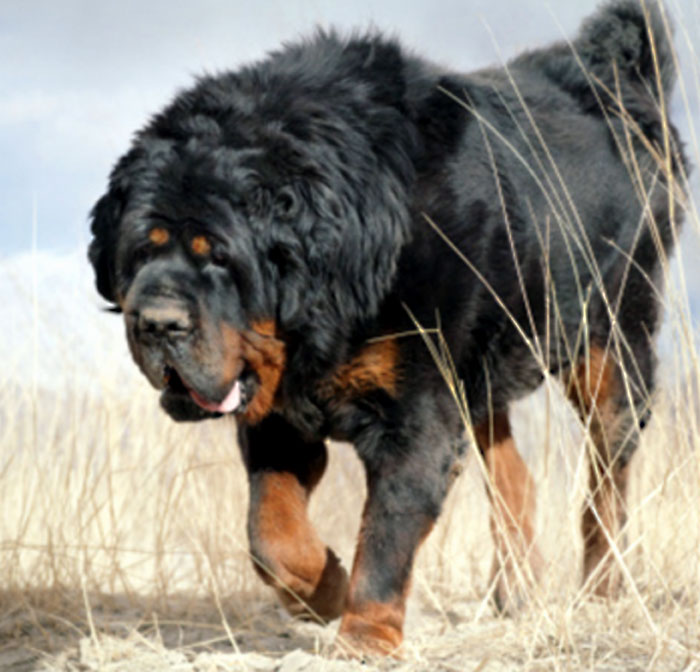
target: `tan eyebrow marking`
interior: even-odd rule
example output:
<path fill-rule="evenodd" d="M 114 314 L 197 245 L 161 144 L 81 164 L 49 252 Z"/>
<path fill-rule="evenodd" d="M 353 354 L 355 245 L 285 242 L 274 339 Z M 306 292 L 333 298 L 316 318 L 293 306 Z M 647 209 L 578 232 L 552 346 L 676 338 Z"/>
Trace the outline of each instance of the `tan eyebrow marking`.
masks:
<path fill-rule="evenodd" d="M 150 230 L 148 236 L 150 241 L 153 245 L 160 246 L 165 245 L 169 240 L 170 236 L 169 232 L 165 229 L 160 227 L 155 227 Z"/>
<path fill-rule="evenodd" d="M 207 256 L 211 251 L 211 245 L 209 241 L 204 235 L 199 235 L 192 238 L 191 243 L 191 248 L 194 254 L 201 256 Z"/>

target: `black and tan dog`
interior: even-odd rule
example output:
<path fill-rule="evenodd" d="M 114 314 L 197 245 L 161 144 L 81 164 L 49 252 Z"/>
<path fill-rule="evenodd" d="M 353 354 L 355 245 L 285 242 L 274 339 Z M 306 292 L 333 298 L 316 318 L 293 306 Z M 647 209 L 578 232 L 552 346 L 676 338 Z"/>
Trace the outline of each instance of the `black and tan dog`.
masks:
<path fill-rule="evenodd" d="M 415 325 L 439 329 L 464 390 L 473 432 L 493 482 L 496 601 L 505 608 L 516 571 L 540 566 L 533 539 L 534 485 L 512 442 L 507 404 L 537 387 L 547 371 L 563 377 L 569 396 L 589 425 L 595 449 L 590 471 L 591 498 L 583 517 L 585 574 L 603 595 L 616 587 L 607 535 L 615 536 L 624 517 L 625 480 L 653 387 L 654 358 L 651 340 L 660 320 L 656 283 L 679 221 L 675 186 L 685 167 L 675 132 L 664 116 L 674 78 L 673 57 L 662 10 L 630 0 L 615 0 L 585 23 L 576 41 L 526 53 L 502 68 L 465 75 L 434 67 L 376 33 L 348 38 L 323 32 L 235 72 L 202 78 L 148 123 L 113 170 L 108 190 L 93 209 L 90 255 L 101 294 L 123 311 L 133 358 L 161 396 L 162 407 L 176 420 L 196 420 L 233 412 L 250 483 L 249 538 L 255 565 L 292 612 L 342 618 L 340 634 L 363 651 L 390 652 L 401 643 L 405 604 L 415 552 L 438 516 L 466 440 L 461 411 L 432 355 Z M 313 530 L 306 513 L 308 498 L 325 471 L 327 437 L 353 442 L 366 470 L 368 495 L 351 578 Z"/>

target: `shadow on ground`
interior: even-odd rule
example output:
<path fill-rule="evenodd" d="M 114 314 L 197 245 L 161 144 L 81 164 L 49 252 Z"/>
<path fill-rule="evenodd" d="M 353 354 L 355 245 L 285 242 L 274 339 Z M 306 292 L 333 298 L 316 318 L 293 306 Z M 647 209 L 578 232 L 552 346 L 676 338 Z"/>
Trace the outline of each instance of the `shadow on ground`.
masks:
<path fill-rule="evenodd" d="M 31 592 L 0 592 L 0 670 L 18 672 L 42 669 L 61 670 L 122 669 L 114 663 L 133 658 L 130 668 L 127 664 L 123 669 L 217 669 L 217 665 L 203 666 L 195 662 L 227 654 L 227 669 L 237 669 L 236 660 L 241 662 L 240 669 L 274 670 L 283 669 L 279 665 L 287 654 L 300 650 L 309 654 L 329 654 L 337 626 L 300 622 L 290 617 L 270 599 L 261 598 L 260 593 L 221 598 L 221 612 L 213 599 L 182 594 L 160 599 L 51 589 Z M 149 652 L 155 656 L 159 664 L 142 659 Z M 255 659 L 243 660 L 251 654 Z"/>

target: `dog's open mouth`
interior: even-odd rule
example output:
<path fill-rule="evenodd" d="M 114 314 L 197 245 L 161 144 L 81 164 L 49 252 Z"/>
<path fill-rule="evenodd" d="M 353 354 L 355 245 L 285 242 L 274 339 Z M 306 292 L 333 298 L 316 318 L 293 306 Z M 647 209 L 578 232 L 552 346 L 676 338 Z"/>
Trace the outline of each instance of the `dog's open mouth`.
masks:
<path fill-rule="evenodd" d="M 239 409 L 242 404 L 243 400 L 242 386 L 240 380 L 237 380 L 232 387 L 224 399 L 219 403 L 208 401 L 193 390 L 189 390 L 190 396 L 198 405 L 206 410 L 224 414 L 233 412 Z"/>
<path fill-rule="evenodd" d="M 239 413 L 245 410 L 254 390 L 254 380 L 246 371 L 235 381 L 223 399 L 217 402 L 206 398 L 186 384 L 176 369 L 171 366 L 166 366 L 164 372 L 164 378 L 166 382 L 166 387 L 165 391 L 169 396 L 188 397 L 200 408 L 213 414 Z"/>

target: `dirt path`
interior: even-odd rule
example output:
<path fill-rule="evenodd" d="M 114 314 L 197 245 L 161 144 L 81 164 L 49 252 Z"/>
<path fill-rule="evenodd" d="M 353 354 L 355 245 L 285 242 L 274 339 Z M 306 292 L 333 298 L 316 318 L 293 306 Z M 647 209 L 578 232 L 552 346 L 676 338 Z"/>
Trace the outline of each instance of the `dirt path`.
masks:
<path fill-rule="evenodd" d="M 16 620 L 14 631 L 0 625 L 0 671 L 5 672 L 32 672 L 40 670 L 54 672 L 225 672 L 234 671 L 269 672 L 341 672 L 378 670 L 435 672 L 539 670 L 593 670 L 597 672 L 627 670 L 680 670 L 700 672 L 700 644 L 679 629 L 674 632 L 683 604 L 659 605 L 659 611 L 653 614 L 659 625 L 671 605 L 675 614 L 658 639 L 650 636 L 642 619 L 634 618 L 634 603 L 626 598 L 613 605 L 596 603 L 579 605 L 573 618 L 567 605 L 540 605 L 514 618 L 496 618 L 484 602 L 463 602 L 446 611 L 415 602 L 409 605 L 403 660 L 368 661 L 364 662 L 333 659 L 333 645 L 337 624 L 325 627 L 293 620 L 271 603 L 246 605 L 247 615 L 226 614 L 226 624 L 216 612 L 198 613 L 194 619 L 146 620 L 135 610 L 95 609 L 90 618 L 77 624 L 33 611 Z M 689 604 L 685 615 L 690 617 L 695 609 Z"/>
<path fill-rule="evenodd" d="M 513 625 L 487 614 L 484 620 L 474 624 L 474 617 L 480 609 L 480 604 L 467 604 L 458 612 L 439 613 L 427 607 L 411 607 L 407 616 L 404 660 L 370 661 L 351 661 L 335 659 L 333 645 L 337 624 L 326 627 L 292 620 L 276 607 L 268 605 L 245 621 L 220 623 L 209 626 L 195 623 L 153 620 L 139 624 L 137 615 L 132 611 L 102 613 L 97 609 L 92 615 L 92 634 L 90 620 L 79 627 L 35 615 L 34 624 L 28 620 L 0 645 L 0 669 L 4 672 L 30 672 L 41 670 L 54 672 L 141 671 L 216 672 L 220 671 L 293 672 L 372 670 L 490 670 L 494 672 L 514 668 L 498 662 L 489 651 L 488 640 L 494 645 Z"/>

